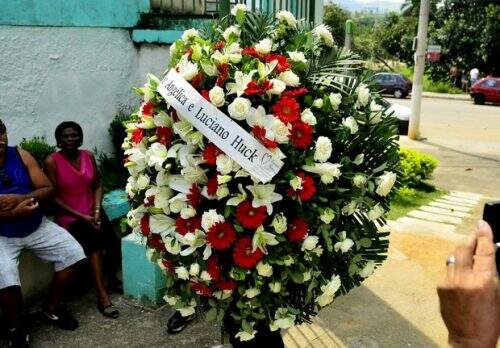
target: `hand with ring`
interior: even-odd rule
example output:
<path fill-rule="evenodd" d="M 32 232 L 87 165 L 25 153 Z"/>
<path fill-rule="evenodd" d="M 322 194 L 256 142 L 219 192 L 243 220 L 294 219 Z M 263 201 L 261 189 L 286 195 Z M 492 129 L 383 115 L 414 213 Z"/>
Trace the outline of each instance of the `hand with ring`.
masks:
<path fill-rule="evenodd" d="M 480 347 L 484 348 L 495 347 L 500 333 L 500 299 L 499 280 L 495 260 L 495 247 L 491 228 L 485 221 L 479 221 L 476 233 L 463 244 L 456 247 L 454 254 L 446 259 L 447 273 L 444 281 L 439 285 L 437 290 L 440 301 L 441 314 L 449 332 L 449 346 L 454 347 Z"/>

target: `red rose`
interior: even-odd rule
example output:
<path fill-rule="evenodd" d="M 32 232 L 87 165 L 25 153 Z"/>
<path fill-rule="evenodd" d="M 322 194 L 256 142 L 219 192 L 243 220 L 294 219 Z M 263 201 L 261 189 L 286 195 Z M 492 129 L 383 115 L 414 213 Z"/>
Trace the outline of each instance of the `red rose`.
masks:
<path fill-rule="evenodd" d="M 236 233 L 232 225 L 226 222 L 218 222 L 211 227 L 207 233 L 206 237 L 208 242 L 214 249 L 219 250 L 223 250 L 228 249 L 231 245 L 236 239 Z"/>
<path fill-rule="evenodd" d="M 233 259 L 236 265 L 243 268 L 248 269 L 254 268 L 262 259 L 264 255 L 262 251 L 258 248 L 253 252 L 252 241 L 250 237 L 246 236 L 239 239 L 233 251 Z"/>
<path fill-rule="evenodd" d="M 302 179 L 302 188 L 297 190 L 290 188 L 288 190 L 288 194 L 293 197 L 299 198 L 303 202 L 310 200 L 314 196 L 316 192 L 316 187 L 314 181 L 312 177 L 307 175 L 303 172 L 299 172 L 295 175 Z"/>
<path fill-rule="evenodd" d="M 309 227 L 306 220 L 302 218 L 298 217 L 292 223 L 289 227 L 286 233 L 287 238 L 291 242 L 300 242 L 304 240 L 308 233 L 308 232 Z"/>
<path fill-rule="evenodd" d="M 313 130 L 311 126 L 301 121 L 300 121 L 293 124 L 289 137 L 292 143 L 296 148 L 301 149 L 307 149 L 311 145 L 312 141 L 312 136 Z"/>
<path fill-rule="evenodd" d="M 277 116 L 282 122 L 287 123 L 291 123 L 295 122 L 299 119 L 301 111 L 299 103 L 294 99 L 287 97 L 282 97 L 277 103 L 272 106 L 272 110 L 275 116 Z"/>
<path fill-rule="evenodd" d="M 268 216 L 267 214 L 267 210 L 265 206 L 262 206 L 255 209 L 250 201 L 244 201 L 237 206 L 236 213 L 236 219 L 239 224 L 246 228 L 251 229 L 255 229 L 262 225 Z"/>

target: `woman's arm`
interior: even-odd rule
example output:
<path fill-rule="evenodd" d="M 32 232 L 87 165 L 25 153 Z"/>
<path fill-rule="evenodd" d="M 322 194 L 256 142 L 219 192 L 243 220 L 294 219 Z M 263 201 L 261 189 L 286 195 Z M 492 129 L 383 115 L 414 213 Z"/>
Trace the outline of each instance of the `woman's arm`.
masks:
<path fill-rule="evenodd" d="M 57 187 L 57 182 L 56 167 L 55 162 L 52 157 L 53 156 L 48 156 L 44 162 L 46 174 L 49 179 L 52 183 L 54 187 Z M 54 201 L 62 210 L 81 219 L 88 220 L 89 216 L 83 214 L 74 209 L 60 200 L 55 197 Z"/>
<path fill-rule="evenodd" d="M 95 174 L 93 186 L 94 196 L 94 217 L 95 221 L 99 224 L 101 219 L 101 209 L 103 194 L 103 188 L 102 183 L 95 158 L 89 151 L 89 154 L 93 165 Z"/>

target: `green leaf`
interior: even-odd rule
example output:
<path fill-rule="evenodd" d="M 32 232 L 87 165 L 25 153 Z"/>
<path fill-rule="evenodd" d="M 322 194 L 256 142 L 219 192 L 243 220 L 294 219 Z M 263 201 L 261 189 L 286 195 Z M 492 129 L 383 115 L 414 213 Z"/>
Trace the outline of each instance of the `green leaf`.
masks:
<path fill-rule="evenodd" d="M 245 21 L 246 16 L 246 12 L 241 10 L 238 10 L 236 13 L 236 22 L 241 26 Z"/>
<path fill-rule="evenodd" d="M 359 240 L 358 243 L 361 247 L 365 248 L 369 248 L 372 244 L 372 243 L 371 239 L 367 238 L 363 238 Z"/>
<path fill-rule="evenodd" d="M 290 272 L 290 274 L 292 281 L 298 284 L 302 284 L 304 282 L 304 278 L 302 273 L 300 272 Z"/>
<path fill-rule="evenodd" d="M 242 322 L 242 329 L 246 332 L 251 333 L 253 330 L 252 325 L 245 319 L 243 319 Z"/>
<path fill-rule="evenodd" d="M 211 309 L 206 312 L 206 317 L 204 318 L 208 321 L 215 321 L 217 317 L 217 308 L 213 307 Z"/>
<path fill-rule="evenodd" d="M 323 238 L 326 244 L 326 247 L 329 252 L 332 252 L 333 250 L 333 244 L 331 239 L 330 234 L 327 228 L 322 228 L 321 231 Z"/>
<path fill-rule="evenodd" d="M 234 224 L 234 228 L 238 233 L 242 233 L 244 230 L 245 229 L 241 226 L 237 224 Z M 227 207 L 225 208 L 229 208 L 231 207 Z"/>
<path fill-rule="evenodd" d="M 374 169 L 373 168 L 373 173 L 376 173 L 382 171 L 387 168 L 387 163 L 384 163 L 378 167 Z"/>
<path fill-rule="evenodd" d="M 225 311 L 222 307 L 221 309 L 219 309 L 217 316 L 217 321 L 221 322 L 223 319 L 225 315 Z"/>

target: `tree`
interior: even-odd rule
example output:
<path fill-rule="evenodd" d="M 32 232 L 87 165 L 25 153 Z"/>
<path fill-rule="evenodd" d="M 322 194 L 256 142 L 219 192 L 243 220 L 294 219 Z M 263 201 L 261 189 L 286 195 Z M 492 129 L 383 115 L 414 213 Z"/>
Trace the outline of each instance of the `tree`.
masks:
<path fill-rule="evenodd" d="M 500 6 L 496 1 L 478 0 L 459 1 L 455 0 L 444 0 L 437 9 L 429 31 L 429 43 L 442 45 L 441 61 L 430 65 L 428 69 L 433 79 L 441 79 L 446 77 L 450 68 L 454 66 L 467 71 L 476 66 L 483 73 L 500 74 Z"/>
<path fill-rule="evenodd" d="M 345 37 L 345 24 L 346 20 L 350 17 L 349 13 L 338 6 L 334 4 L 324 6 L 324 14 L 323 23 L 331 27 L 333 37 L 335 41 L 339 46 L 343 46 Z"/>

